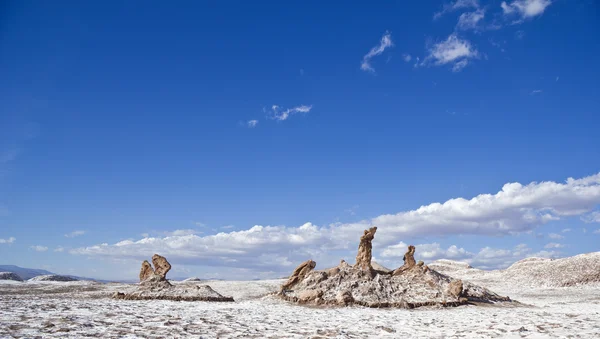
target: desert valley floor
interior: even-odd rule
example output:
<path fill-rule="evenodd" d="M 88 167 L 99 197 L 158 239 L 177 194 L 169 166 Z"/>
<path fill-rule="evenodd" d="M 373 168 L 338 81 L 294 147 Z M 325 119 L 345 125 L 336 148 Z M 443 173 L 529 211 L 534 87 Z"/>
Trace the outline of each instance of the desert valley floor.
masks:
<path fill-rule="evenodd" d="M 236 302 L 182 302 L 157 300 L 137 301 L 110 299 L 113 292 L 131 289 L 134 285 L 111 283 L 106 284 L 88 281 L 66 282 L 0 282 L 0 338 L 70 337 L 129 338 L 154 338 L 177 337 L 209 338 L 244 337 L 267 338 L 361 338 L 370 337 L 423 338 L 600 338 L 600 283 L 584 281 L 597 270 L 600 252 L 570 258 L 555 260 L 530 260 L 502 271 L 481 271 L 447 261 L 430 266 L 447 274 L 482 285 L 502 295 L 506 295 L 519 302 L 496 305 L 470 305 L 451 308 L 425 307 L 411 310 L 403 309 L 374 309 L 362 307 L 307 307 L 289 303 L 272 296 L 285 280 L 239 281 L 213 281 L 185 282 L 185 284 L 207 284 L 223 295 L 232 296 Z M 584 283 L 564 284 L 565 279 L 572 281 L 572 274 L 582 274 Z M 572 271 L 558 270 L 562 266 L 574 267 Z"/>

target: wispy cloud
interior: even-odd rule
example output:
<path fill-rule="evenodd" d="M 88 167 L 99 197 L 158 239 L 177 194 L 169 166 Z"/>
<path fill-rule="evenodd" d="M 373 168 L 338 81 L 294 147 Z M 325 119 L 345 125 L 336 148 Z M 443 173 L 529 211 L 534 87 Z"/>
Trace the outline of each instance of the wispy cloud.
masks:
<path fill-rule="evenodd" d="M 600 223 L 600 211 L 596 211 L 591 213 L 590 213 L 581 217 L 581 220 L 586 223 Z"/>
<path fill-rule="evenodd" d="M 563 233 L 571 232 L 573 230 L 570 228 L 566 228 L 561 231 Z"/>
<path fill-rule="evenodd" d="M 455 73 L 466 67 L 471 59 L 478 58 L 479 53 L 473 45 L 468 40 L 460 39 L 456 34 L 452 34 L 445 40 L 435 44 L 429 49 L 429 54 L 423 61 L 421 65 L 452 65 L 452 69 Z"/>
<path fill-rule="evenodd" d="M 383 53 L 386 49 L 393 46 L 390 32 L 386 32 L 382 37 L 379 45 L 372 48 L 363 58 L 361 65 L 361 69 L 365 71 L 373 72 L 375 71 L 370 62 L 372 58 Z"/>
<path fill-rule="evenodd" d="M 59 246 L 55 248 L 54 251 L 55 252 L 64 252 L 65 249 L 63 248 L 65 247 Z"/>
<path fill-rule="evenodd" d="M 562 239 L 565 237 L 561 235 L 556 233 L 551 233 L 547 236 L 551 239 L 556 239 L 554 240 Z"/>
<path fill-rule="evenodd" d="M 484 19 L 485 15 L 485 9 L 480 9 L 473 12 L 467 12 L 460 15 L 456 28 L 460 30 L 474 30 L 478 29 L 479 22 Z"/>
<path fill-rule="evenodd" d="M 44 246 L 37 245 L 35 246 L 30 246 L 30 248 L 38 252 L 44 252 L 48 250 L 48 247 Z"/>
<path fill-rule="evenodd" d="M 460 9 L 474 8 L 475 9 L 479 8 L 479 0 L 458 0 L 443 5 L 443 9 L 438 12 L 434 13 L 433 18 L 435 21 L 444 15 L 444 14 Z"/>
<path fill-rule="evenodd" d="M 14 237 L 10 237 L 7 239 L 0 238 L 0 244 L 11 244 L 15 242 L 16 240 L 16 238 Z"/>
<path fill-rule="evenodd" d="M 535 90 L 533 90 L 530 94 L 530 95 L 534 95 L 539 94 L 543 92 L 543 90 L 537 89 Z"/>
<path fill-rule="evenodd" d="M 158 252 L 168 257 L 172 263 L 236 267 L 246 267 L 263 270 L 285 271 L 310 257 L 325 264 L 333 264 L 340 259 L 330 255 L 333 251 L 346 251 L 351 258 L 355 253 L 356 243 L 363 230 L 374 225 L 379 227 L 374 247 L 377 255 L 395 248 L 386 248 L 407 240 L 434 234 L 440 237 L 454 235 L 478 235 L 487 236 L 514 235 L 536 230 L 541 225 L 565 218 L 580 216 L 596 209 L 600 203 L 600 173 L 579 179 L 568 178 L 564 183 L 548 181 L 544 182 L 533 182 L 526 185 L 518 183 L 507 183 L 495 194 L 481 194 L 470 199 L 458 198 L 448 200 L 442 203 L 432 203 L 413 210 L 378 216 L 374 218 L 350 223 L 336 223 L 324 226 L 318 226 L 308 222 L 298 227 L 256 225 L 248 229 L 201 236 L 195 234 L 141 239 L 137 241 L 127 240 L 114 244 L 103 244 L 73 249 L 69 253 L 96 257 L 138 259 L 147 258 L 147 253 Z M 501 250 L 485 248 L 470 258 L 482 266 L 498 266 L 526 255 L 545 256 L 556 256 L 556 252 L 542 252 L 536 253 L 522 246 L 511 250 Z M 444 251 L 446 258 L 455 253 L 469 257 L 467 252 L 457 247 L 441 248 L 437 252 Z M 551 233 L 549 239 L 560 239 L 562 235 Z"/>
<path fill-rule="evenodd" d="M 272 105 L 269 118 L 280 121 L 284 121 L 293 115 L 300 113 L 307 113 L 311 111 L 313 105 L 303 105 L 297 106 L 292 108 L 284 109 L 277 105 Z"/>
<path fill-rule="evenodd" d="M 503 1 L 500 5 L 503 11 L 504 15 L 508 16 L 512 16 L 517 15 L 521 20 L 527 19 L 543 14 L 547 7 L 551 5 L 552 2 L 549 0 L 515 0 L 509 3 Z"/>
<path fill-rule="evenodd" d="M 257 126 L 259 122 L 258 120 L 249 120 L 248 122 L 247 120 L 247 125 L 249 128 L 253 128 Z"/>
<path fill-rule="evenodd" d="M 76 230 L 72 232 L 64 235 L 64 236 L 68 238 L 72 238 L 84 235 L 86 232 L 82 230 Z"/>
<path fill-rule="evenodd" d="M 410 62 L 412 58 L 410 54 L 404 54 L 403 53 L 402 58 L 405 62 Z"/>
<path fill-rule="evenodd" d="M 563 248 L 564 246 L 565 245 L 558 243 L 554 243 L 552 242 L 545 245 L 544 248 L 548 249 Z"/>

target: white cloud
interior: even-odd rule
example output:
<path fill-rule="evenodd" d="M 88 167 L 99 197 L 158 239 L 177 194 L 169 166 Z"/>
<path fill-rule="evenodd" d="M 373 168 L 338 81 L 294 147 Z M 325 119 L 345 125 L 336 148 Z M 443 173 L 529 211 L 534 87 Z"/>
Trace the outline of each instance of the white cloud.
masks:
<path fill-rule="evenodd" d="M 375 72 L 374 68 L 371 66 L 370 61 L 372 58 L 383 53 L 386 49 L 393 46 L 390 32 L 386 32 L 382 37 L 379 45 L 372 48 L 363 58 L 361 65 L 362 70 L 366 71 Z"/>
<path fill-rule="evenodd" d="M 402 57 L 405 62 L 410 62 L 412 58 L 410 54 L 403 54 Z"/>
<path fill-rule="evenodd" d="M 518 15 L 522 19 L 526 19 L 534 17 L 542 14 L 548 6 L 550 6 L 552 2 L 549 0 L 514 0 L 512 3 L 502 2 L 501 7 L 505 15 Z"/>
<path fill-rule="evenodd" d="M 556 233 L 551 233 L 547 236 L 551 239 L 562 239 L 565 237 L 561 235 Z"/>
<path fill-rule="evenodd" d="M 566 228 L 564 229 L 560 232 L 565 233 L 569 232 L 573 229 L 570 228 Z"/>
<path fill-rule="evenodd" d="M 534 95 L 539 94 L 543 92 L 543 90 L 539 90 L 539 89 L 537 90 L 533 90 L 530 94 L 530 95 Z"/>
<path fill-rule="evenodd" d="M 30 248 L 38 252 L 44 252 L 48 250 L 48 247 L 44 246 L 37 245 L 35 246 L 30 246 Z"/>
<path fill-rule="evenodd" d="M 458 248 L 457 246 L 453 245 L 444 250 L 439 243 L 432 243 L 430 244 L 423 244 L 415 245 L 418 250 L 418 257 L 423 260 L 431 261 L 439 259 L 448 259 L 461 260 L 472 257 L 473 253 L 468 252 L 463 248 Z M 402 258 L 407 250 L 408 244 L 401 242 L 395 245 L 388 246 L 381 251 L 381 258 Z"/>
<path fill-rule="evenodd" d="M 565 246 L 559 243 L 554 243 L 552 242 L 547 244 L 543 247 L 547 249 L 559 248 L 563 248 Z"/>
<path fill-rule="evenodd" d="M 68 238 L 72 238 L 84 235 L 86 232 L 82 230 L 77 230 L 70 233 L 63 235 Z"/>
<path fill-rule="evenodd" d="M 247 122 L 247 126 L 250 128 L 252 128 L 256 127 L 259 122 L 258 120 L 250 120 Z"/>
<path fill-rule="evenodd" d="M 224 225 L 226 226 L 222 226 L 221 229 L 233 229 L 234 227 L 234 225 Z"/>
<path fill-rule="evenodd" d="M 10 237 L 7 239 L 0 238 L 0 244 L 11 244 L 15 242 L 16 240 L 16 238 L 14 237 Z"/>
<path fill-rule="evenodd" d="M 478 28 L 478 23 L 485 18 L 485 9 L 480 9 L 473 12 L 467 12 L 460 15 L 456 28 L 460 30 L 474 30 Z"/>
<path fill-rule="evenodd" d="M 452 64 L 453 66 L 452 70 L 456 72 L 462 70 L 468 63 L 470 59 L 478 58 L 479 54 L 475 47 L 473 47 L 469 41 L 461 39 L 455 34 L 451 34 L 446 40 L 435 44 L 429 49 L 429 54 L 423 61 L 422 65 L 426 65 L 430 64 L 437 65 L 441 65 Z"/>
<path fill-rule="evenodd" d="M 471 8 L 478 9 L 479 7 L 479 1 L 477 0 L 459 0 L 445 4 L 444 5 L 441 11 L 434 13 L 433 19 L 435 20 L 438 19 L 445 14 L 459 9 Z"/>
<path fill-rule="evenodd" d="M 291 116 L 298 113 L 307 113 L 311 111 L 312 105 L 308 106 L 306 105 L 302 105 L 284 110 L 280 106 L 276 105 L 272 105 L 270 118 L 280 121 L 286 120 Z"/>
<path fill-rule="evenodd" d="M 169 237 L 172 237 L 192 235 L 201 233 L 203 233 L 193 229 L 179 229 L 177 230 L 164 232 L 165 235 Z"/>
<path fill-rule="evenodd" d="M 581 217 L 581 220 L 586 223 L 600 223 L 600 211 L 596 211 L 591 213 L 590 213 Z"/>
<path fill-rule="evenodd" d="M 64 248 L 65 247 L 59 246 L 53 250 L 55 251 L 53 252 L 64 252 Z"/>
<path fill-rule="evenodd" d="M 568 178 L 565 182 L 535 182 L 525 185 L 518 183 L 506 183 L 497 194 L 482 194 L 470 199 L 457 198 L 441 203 L 433 203 L 414 210 L 379 216 L 369 220 L 364 220 L 353 223 L 337 223 L 320 227 L 309 222 L 299 227 L 273 226 L 255 226 L 247 230 L 224 232 L 213 235 L 173 235 L 165 237 L 145 238 L 137 241 L 127 240 L 112 245 L 104 244 L 74 249 L 70 253 L 91 256 L 142 260 L 150 253 L 160 253 L 168 257 L 172 263 L 217 266 L 261 268 L 283 272 L 299 262 L 312 258 L 322 265 L 335 264 L 342 252 L 353 259 L 359 236 L 363 230 L 375 224 L 379 228 L 374 243 L 374 249 L 387 250 L 386 256 L 391 256 L 395 245 L 401 240 L 423 236 L 474 235 L 496 236 L 517 234 L 530 231 L 545 223 L 567 217 L 580 216 L 593 210 L 600 204 L 600 173 L 579 179 Z M 504 252 L 489 248 L 472 257 L 473 263 L 487 267 L 499 267 L 524 253 L 532 252 L 521 247 L 513 249 L 508 256 L 492 261 L 489 257 L 501 257 Z M 423 252 L 460 256 L 469 254 L 461 248 L 440 249 L 439 245 L 431 244 L 432 248 L 425 248 Z M 398 250 L 403 254 L 401 245 Z"/>
<path fill-rule="evenodd" d="M 593 232 L 595 234 L 600 234 L 600 229 L 598 229 Z"/>

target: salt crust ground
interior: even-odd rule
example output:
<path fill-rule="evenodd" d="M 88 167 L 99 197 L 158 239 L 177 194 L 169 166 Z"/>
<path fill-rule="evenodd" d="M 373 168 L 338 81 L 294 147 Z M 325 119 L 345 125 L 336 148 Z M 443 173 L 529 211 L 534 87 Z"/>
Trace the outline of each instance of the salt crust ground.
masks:
<path fill-rule="evenodd" d="M 135 289 L 134 285 L 85 282 L 22 282 L 5 281 L 0 283 L 0 338 L 77 338 L 88 337 L 111 338 L 159 338 L 168 337 L 219 338 L 234 337 L 274 338 L 366 338 L 370 337 L 413 338 L 600 338 L 600 284 L 555 288 L 521 288 L 510 283 L 495 280 L 490 286 L 481 283 L 487 279 L 472 281 L 523 302 L 523 306 L 463 306 L 455 308 L 422 308 L 414 310 L 396 309 L 372 309 L 360 307 L 332 308 L 313 308 L 295 305 L 266 294 L 276 291 L 284 280 L 252 281 L 207 281 L 186 283 L 207 284 L 220 293 L 233 296 L 237 302 L 231 303 L 114 300 L 108 297 L 116 291 Z"/>

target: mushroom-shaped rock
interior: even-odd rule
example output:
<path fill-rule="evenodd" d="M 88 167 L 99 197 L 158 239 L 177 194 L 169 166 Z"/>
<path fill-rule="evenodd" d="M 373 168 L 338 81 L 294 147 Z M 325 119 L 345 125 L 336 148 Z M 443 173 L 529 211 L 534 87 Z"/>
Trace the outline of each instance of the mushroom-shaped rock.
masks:
<path fill-rule="evenodd" d="M 170 263 L 163 257 L 157 254 L 154 254 L 152 258 L 152 262 L 154 266 L 154 273 L 166 279 L 166 276 L 171 267 Z"/>
<path fill-rule="evenodd" d="M 147 260 L 144 260 L 141 267 L 139 276 L 140 282 L 145 280 L 149 278 L 154 275 L 154 270 L 151 265 Z"/>
<path fill-rule="evenodd" d="M 415 248 L 416 247 L 412 245 L 408 245 L 408 250 L 405 254 L 403 259 L 404 261 L 404 265 L 394 270 L 393 275 L 397 275 L 409 269 L 410 269 L 416 265 L 416 262 L 414 258 Z"/>
<path fill-rule="evenodd" d="M 309 272 L 310 272 L 316 267 L 316 262 L 312 260 L 307 260 L 299 265 L 293 272 L 286 283 L 281 286 L 281 290 L 285 290 L 289 289 L 299 282 L 303 280 Z"/>
<path fill-rule="evenodd" d="M 364 230 L 364 234 L 361 236 L 357 254 L 356 259 L 355 267 L 365 270 L 372 270 L 371 262 L 372 256 L 372 241 L 377 230 L 377 227 L 373 227 L 368 230 Z"/>

